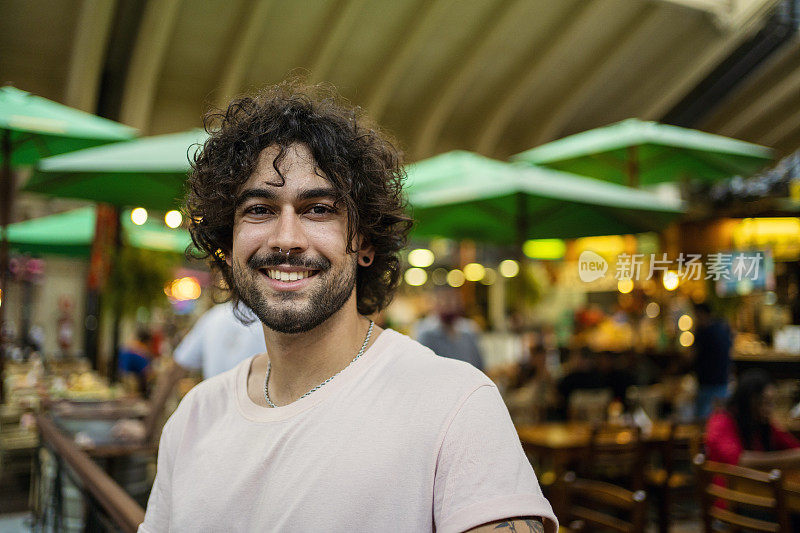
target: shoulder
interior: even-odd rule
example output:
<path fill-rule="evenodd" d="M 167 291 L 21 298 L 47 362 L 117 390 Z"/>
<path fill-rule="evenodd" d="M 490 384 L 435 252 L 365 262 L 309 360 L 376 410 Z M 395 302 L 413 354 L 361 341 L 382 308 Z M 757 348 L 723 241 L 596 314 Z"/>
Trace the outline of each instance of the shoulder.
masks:
<path fill-rule="evenodd" d="M 201 412 L 203 420 L 212 420 L 221 415 L 229 408 L 235 408 L 235 382 L 239 366 L 232 369 L 202 381 L 190 390 L 180 402 L 176 410 L 170 418 L 170 422 L 176 426 L 183 425 L 188 419 L 193 419 L 195 414 Z M 249 364 L 249 358 L 240 364 Z"/>
<path fill-rule="evenodd" d="M 433 351 L 407 336 L 390 329 L 384 331 L 382 335 L 386 335 L 387 348 L 386 371 L 393 382 L 401 384 L 421 393 L 438 394 L 461 394 L 468 393 L 482 386 L 496 386 L 483 372 L 466 362 L 436 355 Z"/>
<path fill-rule="evenodd" d="M 709 417 L 706 426 L 706 436 L 711 437 L 724 433 L 736 432 L 736 422 L 732 415 L 727 410 L 721 409 L 716 409 Z"/>

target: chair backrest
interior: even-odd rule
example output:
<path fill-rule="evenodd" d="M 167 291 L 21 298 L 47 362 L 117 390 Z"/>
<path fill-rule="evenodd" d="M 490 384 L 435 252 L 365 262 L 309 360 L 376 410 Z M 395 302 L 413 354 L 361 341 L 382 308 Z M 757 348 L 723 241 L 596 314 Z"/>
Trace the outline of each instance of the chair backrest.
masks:
<path fill-rule="evenodd" d="M 560 518 L 572 531 L 616 531 L 622 533 L 639 533 L 645 530 L 646 510 L 646 494 L 643 490 L 631 491 L 609 483 L 576 478 L 574 472 L 567 472 L 563 477 L 560 486 L 564 508 L 560 510 Z"/>
<path fill-rule="evenodd" d="M 644 454 L 641 439 L 641 430 L 636 426 L 624 426 L 606 423 L 593 425 L 587 452 L 579 469 L 581 476 L 596 479 L 611 479 L 616 480 L 627 479 L 628 488 L 635 490 L 643 487 Z"/>
<path fill-rule="evenodd" d="M 662 448 L 662 466 L 666 473 L 666 481 L 675 471 L 685 471 L 691 473 L 693 459 L 697 456 L 699 449 L 702 431 L 699 427 L 688 424 L 683 424 L 673 421 L 670 426 L 670 431 L 668 439 Z"/>
<path fill-rule="evenodd" d="M 693 461 L 697 467 L 704 528 L 707 533 L 712 532 L 712 522 L 716 520 L 738 528 L 754 531 L 781 533 L 790 533 L 790 520 L 786 507 L 782 473 L 778 470 L 765 472 L 739 466 L 707 461 L 703 454 L 698 454 Z"/>

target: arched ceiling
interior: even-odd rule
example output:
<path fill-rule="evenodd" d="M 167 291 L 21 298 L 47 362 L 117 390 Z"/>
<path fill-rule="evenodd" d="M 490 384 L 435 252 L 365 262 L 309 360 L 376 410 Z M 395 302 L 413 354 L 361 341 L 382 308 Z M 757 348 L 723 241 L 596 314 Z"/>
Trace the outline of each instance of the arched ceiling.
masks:
<path fill-rule="evenodd" d="M 211 105 L 220 105 L 236 95 L 302 72 L 312 81 L 329 82 L 395 134 L 411 161 L 458 147 L 501 158 L 568 134 L 631 117 L 660 119 L 749 37 L 759 31 L 778 0 L 368 0 L 39 0 L 5 0 L 0 10 L 0 81 L 83 109 L 112 116 L 149 134 L 176 132 L 200 125 L 203 112 Z M 713 109 L 698 127 L 791 151 L 800 147 L 800 42 L 794 40 L 773 56 Z"/>

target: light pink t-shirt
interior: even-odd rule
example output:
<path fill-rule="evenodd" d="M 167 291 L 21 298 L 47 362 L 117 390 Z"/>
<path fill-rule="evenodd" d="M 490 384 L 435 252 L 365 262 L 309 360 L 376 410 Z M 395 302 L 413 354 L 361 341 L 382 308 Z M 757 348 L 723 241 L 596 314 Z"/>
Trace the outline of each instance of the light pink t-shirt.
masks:
<path fill-rule="evenodd" d="M 415 341 L 392 330 L 385 330 L 365 354 L 322 388 L 286 406 L 271 409 L 254 404 L 247 395 L 246 381 L 252 357 L 229 371 L 205 381 L 190 391 L 166 424 L 161 439 L 156 478 L 140 532 L 361 531 L 459 532 L 503 518 L 541 516 L 548 532 L 555 532 L 558 525 L 548 502 L 544 497 L 495 384 L 469 364 L 438 356 Z"/>

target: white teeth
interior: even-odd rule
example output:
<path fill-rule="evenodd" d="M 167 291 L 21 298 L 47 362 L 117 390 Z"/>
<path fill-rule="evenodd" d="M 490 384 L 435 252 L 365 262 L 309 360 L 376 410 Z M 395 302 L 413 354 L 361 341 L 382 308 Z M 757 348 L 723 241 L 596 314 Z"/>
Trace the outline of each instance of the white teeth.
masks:
<path fill-rule="evenodd" d="M 270 278 L 286 282 L 300 280 L 308 277 L 311 275 L 311 271 L 293 272 L 285 272 L 277 270 L 268 270 L 267 274 Z"/>

